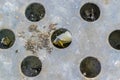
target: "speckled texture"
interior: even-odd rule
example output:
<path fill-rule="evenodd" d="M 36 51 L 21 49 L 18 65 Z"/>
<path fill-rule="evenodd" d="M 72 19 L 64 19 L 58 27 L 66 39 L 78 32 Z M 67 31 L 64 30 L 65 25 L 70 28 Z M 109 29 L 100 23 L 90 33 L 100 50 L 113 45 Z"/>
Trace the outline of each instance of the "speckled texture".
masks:
<path fill-rule="evenodd" d="M 120 5 L 120 0 L 61 0 L 9 0 L 0 0 L 0 29 L 6 28 L 9 29 L 13 30 L 16 36 L 16 40 L 13 46 L 10 48 L 6 50 L 0 49 L 0 80 L 120 80 L 120 51 L 118 50 L 113 49 L 109 44 L 108 40 L 109 34 L 113 31 L 117 29 L 120 29 L 120 9 L 119 11 Z M 57 28 L 65 28 L 69 30 L 71 32 L 72 36 L 72 42 L 70 46 L 64 49 L 60 49 L 56 48 L 50 43 L 53 48 L 53 49 L 50 55 L 44 48 L 37 53 L 33 54 L 29 51 L 26 50 L 24 46 L 25 46 L 26 41 L 23 37 L 27 35 L 29 39 L 30 34 L 28 30 L 28 27 L 32 24 L 37 24 L 39 29 L 44 30 L 44 26 L 48 27 L 51 23 L 53 24 L 57 23 L 56 29 Z M 79 69 L 80 61 L 88 56 L 92 56 L 97 58 L 101 63 L 101 72 L 96 78 L 92 79 L 86 79 L 81 73 Z M 34 55 L 39 57 L 41 59 L 42 63 L 42 69 L 41 73 L 37 76 L 32 78 L 27 77 L 22 74 L 20 68 L 21 63 L 24 58 L 31 55 Z M 34 23 L 28 20 L 25 16 L 25 10 L 28 5 L 33 2 L 39 2 L 45 6 L 46 12 L 45 16 L 41 21 Z M 83 20 L 80 16 L 79 12 L 81 7 L 88 2 L 92 2 L 98 5 L 100 9 L 101 13 L 100 18 L 96 21 L 91 23 Z M 18 37 L 23 33 L 21 32 L 25 32 L 24 36 L 22 37 Z M 16 54 L 16 50 L 18 50 L 17 52 Z"/>

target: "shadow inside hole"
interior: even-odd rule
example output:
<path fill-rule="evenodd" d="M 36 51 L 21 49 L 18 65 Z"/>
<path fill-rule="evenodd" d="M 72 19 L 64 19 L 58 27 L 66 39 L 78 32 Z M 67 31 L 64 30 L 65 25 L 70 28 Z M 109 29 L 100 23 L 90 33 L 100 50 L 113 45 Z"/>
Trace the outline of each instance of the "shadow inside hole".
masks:
<path fill-rule="evenodd" d="M 57 30 L 52 34 L 51 39 L 52 42 L 54 46 L 61 49 L 64 48 L 68 47 L 71 43 L 72 41 L 72 36 L 70 32 L 66 29 L 62 28 L 61 28 Z"/>
<path fill-rule="evenodd" d="M 42 67 L 42 63 L 38 57 L 33 56 L 29 56 L 27 57 L 22 61 L 21 66 L 21 70 L 24 75 L 30 77 L 34 77 L 38 75 L 41 71 Z"/>
<path fill-rule="evenodd" d="M 100 63 L 96 58 L 92 57 L 88 57 L 84 59 L 83 59 L 80 65 L 80 70 L 83 75 L 88 78 L 94 78 L 95 77 L 100 73 L 101 69 L 101 64 Z"/>
<path fill-rule="evenodd" d="M 45 14 L 45 9 L 43 5 L 39 3 L 33 3 L 31 4 L 27 7 L 25 11 L 25 15 L 29 21 L 35 22 L 39 21 L 44 18 Z"/>
<path fill-rule="evenodd" d="M 116 30 L 112 32 L 109 37 L 109 42 L 111 46 L 115 49 L 120 50 L 120 30 Z"/>
<path fill-rule="evenodd" d="M 89 22 L 92 22 L 97 20 L 100 16 L 100 10 L 98 6 L 96 4 L 92 3 L 87 3 L 85 4 L 84 4 L 80 10 L 80 14 L 83 19 Z"/>
<path fill-rule="evenodd" d="M 1 30 L 0 31 L 0 48 L 3 49 L 7 49 L 13 46 L 13 45 L 15 41 L 15 36 L 13 32 L 14 31 L 12 31 L 8 29 L 3 29 Z"/>

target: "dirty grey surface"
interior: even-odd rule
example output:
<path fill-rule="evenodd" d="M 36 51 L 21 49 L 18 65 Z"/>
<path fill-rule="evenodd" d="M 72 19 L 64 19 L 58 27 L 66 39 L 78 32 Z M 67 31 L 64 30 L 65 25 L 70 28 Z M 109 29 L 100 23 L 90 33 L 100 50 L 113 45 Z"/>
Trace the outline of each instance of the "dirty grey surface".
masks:
<path fill-rule="evenodd" d="M 9 29 L 13 30 L 16 36 L 16 40 L 14 44 L 11 48 L 7 49 L 0 49 L 0 80 L 120 80 L 120 51 L 118 50 L 113 49 L 109 44 L 108 40 L 109 34 L 113 31 L 117 29 L 120 29 L 120 9 L 119 11 L 120 5 L 120 1 L 118 0 L 61 0 L 10 0 L 0 0 L 0 29 L 6 28 Z M 62 49 L 55 48 L 50 42 L 50 46 L 53 47 L 51 54 L 47 52 L 46 49 L 41 49 L 37 52 L 33 54 L 31 51 L 26 50 L 26 48 L 24 47 L 27 40 L 30 36 L 32 34 L 28 32 L 28 27 L 33 24 L 37 24 L 39 29 L 44 31 L 44 26 L 49 27 L 50 23 L 55 24 L 55 23 L 59 24 L 55 27 L 58 28 L 65 28 L 69 30 L 72 34 L 72 42 L 71 44 L 68 48 Z M 88 79 L 84 77 L 81 73 L 79 69 L 80 63 L 83 59 L 87 57 L 88 56 L 92 56 L 97 58 L 101 63 L 101 68 L 102 66 L 101 72 L 98 76 L 93 79 Z M 38 76 L 30 78 L 25 76 L 21 72 L 20 66 L 22 61 L 25 57 L 30 56 L 30 55 L 34 55 L 39 57 L 42 62 L 42 70 L 40 74 Z M 87 2 L 92 2 L 98 5 L 101 11 L 101 13 L 100 17 L 97 21 L 90 23 L 83 20 L 80 16 L 79 11 L 82 5 L 86 3 Z M 24 13 L 27 6 L 33 2 L 38 2 L 44 5 L 45 9 L 46 9 L 46 13 L 45 17 L 41 21 L 34 23 L 27 20 Z M 26 32 L 23 35 L 22 32 Z M 21 35 L 25 37 L 20 37 Z M 17 54 L 16 50 L 18 50 Z"/>

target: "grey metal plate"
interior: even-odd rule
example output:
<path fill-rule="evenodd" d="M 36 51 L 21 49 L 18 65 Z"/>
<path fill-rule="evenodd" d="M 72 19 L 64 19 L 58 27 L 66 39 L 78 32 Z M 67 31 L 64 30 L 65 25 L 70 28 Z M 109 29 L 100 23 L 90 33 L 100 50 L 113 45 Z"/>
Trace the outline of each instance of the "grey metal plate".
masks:
<path fill-rule="evenodd" d="M 119 11 L 120 5 L 120 1 L 118 0 L 0 0 L 0 29 L 6 28 L 9 29 L 13 30 L 16 36 L 16 40 L 14 44 L 11 48 L 7 49 L 0 49 L 0 80 L 120 80 L 120 51 L 118 50 L 113 49 L 109 44 L 108 40 L 109 34 L 113 31 L 117 29 L 120 29 L 120 9 Z M 65 28 L 69 30 L 72 34 L 72 42 L 70 46 L 64 49 L 59 49 L 53 46 L 51 42 L 50 43 L 50 47 L 54 47 L 51 53 L 47 53 L 46 49 L 42 49 L 35 53 L 34 54 L 30 51 L 26 50 L 24 46 L 26 42 L 29 38 L 31 34 L 28 30 L 28 27 L 33 24 L 38 25 L 38 28 L 43 31 L 47 31 L 48 30 L 43 28 L 44 26 L 49 27 L 50 24 L 54 24 L 57 23 L 56 27 L 57 29 L 61 28 Z M 79 67 L 82 60 L 83 59 L 88 56 L 92 56 L 97 58 L 101 63 L 102 68 L 100 74 L 96 77 L 92 79 L 88 79 L 83 76 L 80 71 Z M 22 60 L 26 57 L 31 55 L 34 55 L 39 57 L 42 62 L 42 70 L 41 72 L 38 76 L 34 77 L 27 77 L 21 73 L 21 68 L 20 68 Z M 101 11 L 101 13 L 100 18 L 96 21 L 91 23 L 84 21 L 81 17 L 79 13 L 79 11 L 82 5 L 86 3 L 87 2 L 92 2 L 98 5 Z M 24 13 L 27 6 L 32 2 L 36 2 L 41 3 L 43 4 L 46 10 L 46 13 L 45 18 L 38 22 L 31 22 L 27 20 Z M 21 32 L 26 32 L 22 35 Z M 21 35 L 25 37 L 25 38 L 20 37 Z M 18 53 L 16 53 L 16 50 L 18 50 Z"/>

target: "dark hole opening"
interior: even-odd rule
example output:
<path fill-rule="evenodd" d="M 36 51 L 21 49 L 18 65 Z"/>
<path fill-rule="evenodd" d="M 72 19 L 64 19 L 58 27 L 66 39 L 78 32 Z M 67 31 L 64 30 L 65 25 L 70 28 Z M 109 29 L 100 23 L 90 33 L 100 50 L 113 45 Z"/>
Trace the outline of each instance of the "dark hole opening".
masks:
<path fill-rule="evenodd" d="M 99 60 L 93 57 L 88 57 L 84 59 L 83 59 L 80 65 L 80 70 L 83 75 L 88 78 L 94 78 L 95 77 L 100 73 L 101 69 L 101 65 L 99 61 L 97 61 Z"/>
<path fill-rule="evenodd" d="M 109 42 L 111 46 L 115 49 L 120 50 L 120 30 L 116 30 L 112 32 L 109 37 Z"/>
<path fill-rule="evenodd" d="M 52 34 L 51 39 L 52 42 L 54 46 L 61 49 L 64 48 L 68 47 L 71 43 L 72 41 L 72 36 L 70 32 L 66 29 L 62 28 L 61 28 L 57 30 Z"/>
<path fill-rule="evenodd" d="M 3 49 L 7 49 L 13 46 L 13 45 L 15 41 L 15 34 L 13 33 L 14 32 L 8 29 L 3 29 L 1 30 L 0 31 L 0 48 Z"/>
<path fill-rule="evenodd" d="M 38 75 L 41 71 L 42 67 L 42 63 L 38 57 L 33 56 L 29 56 L 27 57 L 22 61 L 21 66 L 21 70 L 23 74 L 29 77 L 34 77 Z"/>
<path fill-rule="evenodd" d="M 43 19 L 45 15 L 45 9 L 43 5 L 39 3 L 33 3 L 31 4 L 26 8 L 25 15 L 29 21 L 36 22 L 37 22 Z"/>
<path fill-rule="evenodd" d="M 80 14 L 82 18 L 86 21 L 91 22 L 96 21 L 100 16 L 100 10 L 98 6 L 96 4 L 92 3 L 87 3 L 85 4 L 84 4 L 80 10 Z"/>

